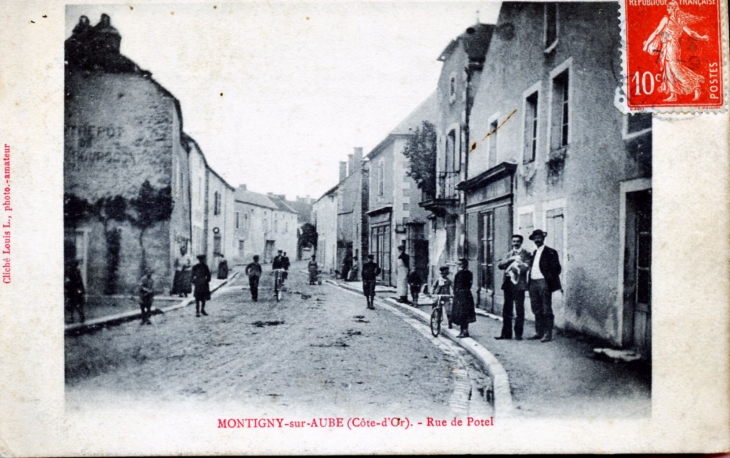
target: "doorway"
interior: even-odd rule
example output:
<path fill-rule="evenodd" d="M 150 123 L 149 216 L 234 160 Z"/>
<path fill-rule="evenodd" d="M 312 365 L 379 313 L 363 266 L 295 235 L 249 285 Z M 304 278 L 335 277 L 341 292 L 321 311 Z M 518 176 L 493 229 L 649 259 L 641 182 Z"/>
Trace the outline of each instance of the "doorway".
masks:
<path fill-rule="evenodd" d="M 626 210 L 625 227 L 624 281 L 623 286 L 624 305 L 623 318 L 623 342 L 625 347 L 634 349 L 643 356 L 649 357 L 651 353 L 651 266 L 652 252 L 651 248 L 652 236 L 652 193 L 651 189 L 625 193 L 625 206 Z"/>

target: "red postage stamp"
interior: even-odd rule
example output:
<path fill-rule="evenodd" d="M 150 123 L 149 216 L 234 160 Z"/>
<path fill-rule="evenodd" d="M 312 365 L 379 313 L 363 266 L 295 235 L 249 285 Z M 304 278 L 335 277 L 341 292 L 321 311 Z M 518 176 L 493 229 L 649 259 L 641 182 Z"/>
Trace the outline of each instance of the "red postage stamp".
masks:
<path fill-rule="evenodd" d="M 648 110 L 665 109 L 681 111 L 692 110 L 715 110 L 724 108 L 726 95 L 723 54 L 722 0 L 624 0 L 625 58 L 625 87 L 628 110 Z"/>

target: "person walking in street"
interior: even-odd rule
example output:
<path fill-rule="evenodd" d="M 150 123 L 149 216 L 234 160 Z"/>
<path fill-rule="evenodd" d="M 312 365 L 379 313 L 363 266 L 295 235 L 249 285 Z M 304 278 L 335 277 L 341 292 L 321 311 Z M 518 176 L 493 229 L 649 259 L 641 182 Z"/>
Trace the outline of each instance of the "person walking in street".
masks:
<path fill-rule="evenodd" d="M 374 301 L 377 276 L 381 273 L 381 269 L 374 260 L 374 254 L 368 254 L 368 261 L 363 264 L 362 272 L 361 274 L 363 282 L 363 291 L 367 301 L 367 309 L 374 309 Z"/>
<path fill-rule="evenodd" d="M 64 277 L 65 296 L 67 307 L 71 316 L 70 322 L 74 323 L 74 314 L 78 312 L 80 323 L 84 324 L 85 320 L 84 306 L 85 300 L 85 289 L 82 276 L 79 267 L 79 261 L 75 259 L 67 264 Z"/>
<path fill-rule="evenodd" d="M 343 281 L 347 282 L 349 279 L 349 274 L 353 266 L 353 255 L 352 250 L 348 247 L 343 261 L 341 278 L 342 277 Z"/>
<path fill-rule="evenodd" d="M 228 278 L 229 270 L 228 263 L 223 254 L 220 254 L 221 258 L 219 262 L 217 275 L 217 279 L 226 279 Z"/>
<path fill-rule="evenodd" d="M 449 277 L 450 271 L 448 266 L 440 266 L 439 271 L 440 277 L 435 280 L 431 289 L 432 295 L 441 296 L 448 296 L 440 299 L 445 301 L 444 303 L 444 309 L 446 316 L 449 330 L 452 326 L 453 296 L 453 283 Z"/>
<path fill-rule="evenodd" d="M 290 261 L 288 257 L 286 252 L 283 252 L 282 258 L 283 268 L 285 271 L 283 274 L 283 280 L 286 280 L 288 277 L 288 272 L 290 265 Z"/>
<path fill-rule="evenodd" d="M 406 304 L 409 304 L 408 297 L 408 278 L 410 262 L 410 259 L 409 255 L 405 253 L 405 246 L 401 245 L 398 248 L 399 254 L 397 258 L 397 288 L 398 302 Z"/>
<path fill-rule="evenodd" d="M 192 266 L 190 258 L 187 254 L 187 245 L 180 245 L 180 256 L 176 257 L 174 264 L 175 271 L 173 281 L 173 288 L 170 294 L 178 294 L 179 297 L 187 297 L 192 292 L 192 288 L 190 280 L 190 270 Z"/>
<path fill-rule="evenodd" d="M 284 269 L 285 263 L 283 252 L 282 250 L 278 250 L 278 254 L 274 258 L 272 262 L 272 271 L 274 271 L 278 269 Z M 282 288 L 285 278 L 285 277 L 282 272 L 281 282 L 282 280 Z"/>
<path fill-rule="evenodd" d="M 258 254 L 253 256 L 253 261 L 247 265 L 245 269 L 245 273 L 249 279 L 249 283 L 252 300 L 253 302 L 257 302 L 258 298 L 258 289 L 260 278 L 262 274 L 262 268 L 259 262 L 259 258 Z"/>
<path fill-rule="evenodd" d="M 317 283 L 318 275 L 318 265 L 316 261 L 316 256 L 313 254 L 308 264 L 308 273 L 309 285 L 314 285 Z"/>
<path fill-rule="evenodd" d="M 418 303 L 418 299 L 423 282 L 420 276 L 415 268 L 408 274 L 407 279 L 409 286 L 412 298 L 412 305 L 417 307 Z"/>
<path fill-rule="evenodd" d="M 198 255 L 197 258 L 199 262 L 192 268 L 191 279 L 192 283 L 195 287 L 194 295 L 196 306 L 196 317 L 200 317 L 201 314 L 206 316 L 208 315 L 205 310 L 206 301 L 210 300 L 211 296 L 209 284 L 211 280 L 211 274 L 206 262 L 206 255 Z"/>
<path fill-rule="evenodd" d="M 500 340 L 512 338 L 512 320 L 516 313 L 516 318 L 514 322 L 514 335 L 516 340 L 522 340 L 525 316 L 524 304 L 527 287 L 527 272 L 530 268 L 531 256 L 529 252 L 522 247 L 523 241 L 523 236 L 515 233 L 512 237 L 512 248 L 506 256 L 497 263 L 498 268 L 505 271 L 501 288 L 504 292 L 503 323 L 501 334 L 494 339 Z"/>
<path fill-rule="evenodd" d="M 153 303 L 154 293 L 153 269 L 151 267 L 147 267 L 143 276 L 140 280 L 139 299 L 139 303 L 141 310 L 141 325 L 148 324 L 152 324 L 150 318 L 152 314 L 151 309 Z"/>
<path fill-rule="evenodd" d="M 557 251 L 543 244 L 547 233 L 537 228 L 529 237 L 535 244 L 537 248 L 533 254 L 528 277 L 531 306 L 535 317 L 535 335 L 529 338 L 533 340 L 541 339 L 542 343 L 552 341 L 553 335 L 554 316 L 552 309 L 552 293 L 562 289 L 560 278 L 561 268 Z"/>
<path fill-rule="evenodd" d="M 454 299 L 452 313 L 452 322 L 460 326 L 460 333 L 457 337 L 462 338 L 469 337 L 469 324 L 477 321 L 476 320 L 475 306 L 471 290 L 473 282 L 473 274 L 468 268 L 468 260 L 465 258 L 460 258 L 460 269 L 456 274 L 454 278 Z"/>

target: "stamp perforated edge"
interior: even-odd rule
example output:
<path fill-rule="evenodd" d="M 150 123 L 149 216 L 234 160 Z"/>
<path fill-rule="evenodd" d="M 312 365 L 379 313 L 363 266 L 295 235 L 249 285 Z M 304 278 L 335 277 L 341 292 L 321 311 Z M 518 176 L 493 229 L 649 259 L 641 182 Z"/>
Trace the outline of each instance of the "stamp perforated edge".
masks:
<path fill-rule="evenodd" d="M 723 92 L 724 99 L 722 107 L 700 107 L 696 106 L 678 107 L 650 107 L 635 109 L 629 108 L 627 103 L 628 79 L 626 75 L 627 55 L 626 4 L 627 0 L 618 0 L 619 6 L 620 45 L 621 75 L 621 82 L 615 93 L 614 104 L 623 114 L 642 113 L 689 114 L 718 113 L 726 113 L 728 109 L 728 83 L 729 79 L 728 72 L 729 68 L 728 55 L 729 44 L 728 39 L 728 0 L 719 0 L 720 10 L 720 22 L 722 70 Z"/>

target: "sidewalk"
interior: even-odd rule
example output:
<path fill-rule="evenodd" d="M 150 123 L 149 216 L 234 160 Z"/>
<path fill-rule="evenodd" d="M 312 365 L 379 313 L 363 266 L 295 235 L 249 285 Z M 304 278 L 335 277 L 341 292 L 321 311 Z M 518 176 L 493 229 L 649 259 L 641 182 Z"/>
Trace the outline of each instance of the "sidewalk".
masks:
<path fill-rule="evenodd" d="M 648 418 L 651 414 L 651 367 L 645 363 L 599 358 L 589 338 L 581 335 L 568 335 L 559 331 L 552 342 L 543 343 L 538 340 L 495 340 L 494 336 L 500 335 L 502 324 L 501 318 L 477 309 L 477 322 L 469 325 L 470 338 L 454 340 L 483 361 L 490 375 L 503 369 L 506 373 L 507 393 L 503 392 L 502 397 L 510 398 L 514 414 L 519 417 L 602 418 Z M 417 307 L 396 302 L 394 287 L 376 293 L 378 297 L 427 323 L 432 309 L 429 304 L 421 304 Z M 361 283 L 328 280 L 332 284 L 361 293 Z M 534 322 L 525 322 L 525 338 L 534 334 Z M 495 410 L 500 394 L 499 387 L 494 386 Z M 481 356 L 474 354 L 480 348 L 487 351 Z M 455 336 L 459 329 L 454 329 L 451 334 Z M 490 362 L 488 357 L 496 358 Z M 499 378 L 495 377 L 495 386 Z"/>
<path fill-rule="evenodd" d="M 88 319 L 83 323 L 73 323 L 65 325 L 65 335 L 71 335 L 81 334 L 101 327 L 118 324 L 129 321 L 141 318 L 141 312 L 138 305 L 133 307 L 130 304 L 130 309 L 124 312 L 105 314 L 99 317 Z M 186 298 L 182 298 L 171 296 L 155 296 L 152 308 L 152 315 L 164 313 L 185 307 L 195 302 L 193 295 L 191 294 Z M 221 280 L 215 278 L 211 279 L 210 286 L 211 294 L 219 289 L 235 278 L 240 272 L 236 271 L 231 273 L 227 279 Z M 128 295 L 118 295 L 114 297 L 121 299 L 127 299 L 131 297 L 136 301 L 137 297 Z M 171 303 L 172 305 L 157 307 L 161 303 Z"/>

